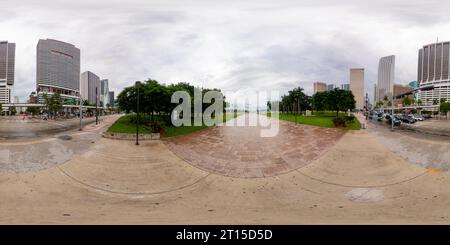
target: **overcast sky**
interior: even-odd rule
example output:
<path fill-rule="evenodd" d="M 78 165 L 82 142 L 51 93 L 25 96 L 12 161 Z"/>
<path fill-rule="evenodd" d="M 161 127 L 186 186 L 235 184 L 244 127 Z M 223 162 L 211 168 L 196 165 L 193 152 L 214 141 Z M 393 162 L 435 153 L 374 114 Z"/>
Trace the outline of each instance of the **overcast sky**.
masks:
<path fill-rule="evenodd" d="M 132 84 L 137 80 L 152 78 L 164 83 L 189 82 L 195 85 L 232 90 L 244 89 L 278 90 L 282 93 L 297 86 L 302 86 L 311 95 L 314 80 L 330 83 L 347 83 L 349 79 L 349 67 L 366 68 L 365 80 L 366 90 L 372 98 L 379 57 L 396 54 L 396 82 L 404 84 L 416 79 L 417 61 L 417 51 L 422 46 L 440 40 L 450 40 L 450 1 L 416 1 L 412 0 L 370 1 L 355 0 L 273 1 L 177 1 L 129 0 L 125 1 L 101 0 L 81 0 L 73 1 L 51 0 L 28 1 L 17 0 L 1 2 L 0 8 L 2 15 L 0 22 L 0 39 L 16 43 L 16 93 L 23 103 L 31 91 L 35 91 L 36 46 L 39 39 L 51 38 L 72 43 L 81 49 L 81 72 L 89 70 L 110 81 L 110 88 L 118 93 L 121 89 Z"/>

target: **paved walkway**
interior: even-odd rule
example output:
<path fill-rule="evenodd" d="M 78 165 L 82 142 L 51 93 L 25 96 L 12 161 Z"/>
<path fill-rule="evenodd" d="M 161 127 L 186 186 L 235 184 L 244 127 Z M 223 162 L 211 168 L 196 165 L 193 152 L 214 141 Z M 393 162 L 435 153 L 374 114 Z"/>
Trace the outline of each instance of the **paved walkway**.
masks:
<path fill-rule="evenodd" d="M 251 120 L 257 120 L 257 114 L 245 114 L 230 122 L 225 125 L 183 136 L 170 138 L 165 141 L 170 150 L 184 160 L 201 169 L 217 174 L 234 177 L 252 178 L 273 176 L 291 171 L 307 165 L 318 158 L 331 147 L 344 135 L 345 131 L 336 129 L 317 128 L 312 126 L 296 124 L 280 120 L 279 132 L 276 137 L 261 138 L 260 134 L 263 127 L 259 126 L 231 126 L 235 125 L 243 125 Z M 278 119 L 270 119 L 273 123 Z"/>
<path fill-rule="evenodd" d="M 368 223 L 450 223 L 450 176 L 406 161 L 382 144 L 376 136 L 365 130 L 348 132 L 314 160 L 294 170 L 263 178 L 239 178 L 229 177 L 200 169 L 189 164 L 168 149 L 167 142 L 156 141 L 143 143 L 136 147 L 133 142 L 101 138 L 80 154 L 73 155 L 71 161 L 38 171 L 29 171 L 21 173 L 0 173 L 0 223 L 79 224 L 184 224 L 263 223 L 267 224 Z M 208 133 L 217 129 L 207 129 L 202 134 L 213 136 Z M 290 127 L 291 130 L 302 130 L 302 127 Z M 292 141 L 294 148 L 298 142 Z M 92 129 L 98 133 L 101 129 Z"/>
<path fill-rule="evenodd" d="M 19 117 L 15 116 L 16 117 L 0 117 L 0 142 L 3 140 L 20 139 L 47 136 L 79 128 L 79 118 L 70 119 L 66 120 L 57 120 L 27 119 L 23 120 Z M 83 118 L 84 126 L 95 122 L 95 117 Z"/>
<path fill-rule="evenodd" d="M 70 130 L 53 135 L 49 137 L 14 137 L 14 139 L 0 140 L 0 173 L 5 172 L 17 172 L 36 171 L 56 166 L 70 160 L 76 156 L 86 151 L 96 142 L 101 138 L 100 131 L 106 130 L 108 126 L 118 118 L 118 116 L 107 116 L 99 125 L 91 124 L 85 125 L 84 131 Z M 39 121 L 37 128 L 33 133 L 44 131 L 53 125 L 53 122 L 41 124 Z M 32 127 L 28 124 L 24 126 L 19 124 L 16 130 L 21 129 L 31 130 Z M 66 125 L 74 124 L 70 120 Z M 60 131 L 63 127 L 58 127 L 56 131 Z"/>

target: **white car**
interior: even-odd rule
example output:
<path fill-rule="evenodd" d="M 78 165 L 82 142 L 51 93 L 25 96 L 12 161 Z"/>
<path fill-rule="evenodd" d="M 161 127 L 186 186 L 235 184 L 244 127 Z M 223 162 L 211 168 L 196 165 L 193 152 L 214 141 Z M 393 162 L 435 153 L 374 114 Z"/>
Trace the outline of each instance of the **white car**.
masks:
<path fill-rule="evenodd" d="M 424 120 L 422 116 L 415 114 L 417 115 L 412 114 L 408 115 L 417 121 L 423 121 Z"/>

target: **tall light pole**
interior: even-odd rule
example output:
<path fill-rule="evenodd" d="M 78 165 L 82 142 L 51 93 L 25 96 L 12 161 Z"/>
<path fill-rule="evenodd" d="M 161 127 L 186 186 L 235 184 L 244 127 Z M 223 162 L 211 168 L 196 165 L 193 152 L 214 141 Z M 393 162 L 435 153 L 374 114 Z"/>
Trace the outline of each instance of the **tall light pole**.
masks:
<path fill-rule="evenodd" d="M 392 107 L 391 122 L 391 130 L 394 131 L 394 117 L 395 119 L 394 114 L 394 102 L 395 96 L 392 96 L 392 101 L 391 105 Z"/>
<path fill-rule="evenodd" d="M 139 114 L 139 88 L 141 83 L 140 81 L 136 81 L 135 86 L 137 91 L 136 95 L 137 99 L 136 107 L 137 105 L 136 113 L 137 113 L 136 130 L 136 145 L 139 145 L 139 125 L 140 121 Z"/>
<path fill-rule="evenodd" d="M 98 125 L 98 88 L 97 86 L 95 91 L 96 95 L 96 125 Z"/>
<path fill-rule="evenodd" d="M 83 102 L 82 104 L 82 96 L 80 92 L 79 96 L 80 94 L 79 98 L 80 104 L 79 108 L 80 120 L 80 126 L 79 130 L 82 131 L 82 126 L 83 128 L 82 123 L 82 119 L 83 115 L 82 106 Z"/>

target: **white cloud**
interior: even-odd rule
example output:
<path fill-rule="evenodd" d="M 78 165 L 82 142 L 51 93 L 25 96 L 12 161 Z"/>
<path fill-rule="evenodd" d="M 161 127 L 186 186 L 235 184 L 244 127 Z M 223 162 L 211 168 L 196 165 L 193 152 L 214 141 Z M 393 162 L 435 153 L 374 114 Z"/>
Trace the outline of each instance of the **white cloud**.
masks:
<path fill-rule="evenodd" d="M 366 89 L 371 97 L 380 57 L 392 54 L 396 55 L 396 80 L 400 83 L 406 83 L 416 79 L 417 51 L 422 45 L 435 41 L 438 36 L 442 40 L 450 40 L 450 17 L 446 12 L 450 4 L 442 1 L 359 1 L 311 1 L 179 1 L 86 1 L 32 0 L 6 3 L 2 19 L 0 23 L 1 39 L 17 43 L 16 90 L 23 101 L 35 87 L 35 48 L 39 38 L 52 38 L 73 43 L 81 49 L 82 61 L 82 71 L 90 70 L 103 78 L 110 78 L 110 87 L 118 93 L 123 87 L 133 84 L 135 80 L 142 80 L 150 77 L 164 83 L 188 81 L 196 85 L 235 90 L 241 88 L 272 89 L 284 92 L 296 86 L 303 86 L 307 92 L 312 93 L 312 81 L 323 81 L 334 83 L 347 82 L 350 67 L 362 67 L 366 69 Z"/>

